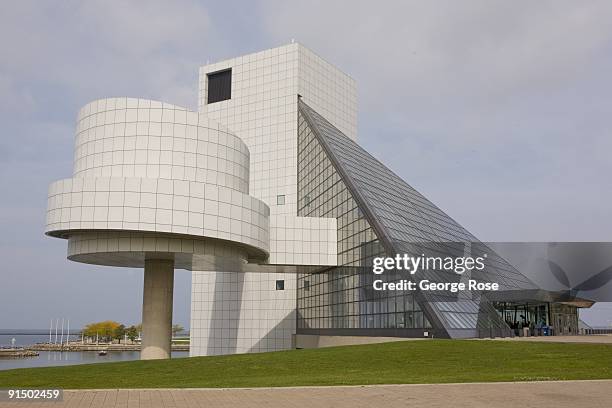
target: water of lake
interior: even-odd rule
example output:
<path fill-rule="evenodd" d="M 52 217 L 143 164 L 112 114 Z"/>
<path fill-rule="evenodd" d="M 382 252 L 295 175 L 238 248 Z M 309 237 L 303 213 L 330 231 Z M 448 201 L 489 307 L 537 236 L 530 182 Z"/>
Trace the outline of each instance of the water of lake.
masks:
<path fill-rule="evenodd" d="M 115 361 L 120 361 L 139 360 L 140 356 L 140 351 L 119 351 L 117 352 L 109 351 L 106 356 L 99 356 L 97 352 L 93 351 L 61 352 L 57 351 L 40 351 L 38 357 L 34 357 L 9 359 L 0 358 L 0 370 L 5 370 L 17 368 L 43 367 L 52 366 L 60 366 L 82 364 L 101 363 Z M 172 352 L 172 358 L 181 358 L 188 357 L 189 353 L 184 351 L 176 352 Z"/>
<path fill-rule="evenodd" d="M 106 356 L 99 356 L 96 351 L 76 351 L 70 352 L 48 351 L 39 351 L 39 356 L 26 358 L 0 358 L 0 370 L 21 368 L 73 365 L 78 364 L 105 363 L 103 362 L 138 360 L 140 357 L 140 351 L 109 351 Z M 22 347 L 49 341 L 49 334 L 33 334 L 34 329 L 29 334 L 27 330 L 17 331 L 2 330 L 0 333 L 0 347 L 10 347 L 14 338 L 16 347 Z M 179 358 L 188 357 L 189 352 L 172 352 L 172 353 L 172 358 Z M 80 338 L 75 334 L 70 336 L 71 341 L 77 340 Z M 56 339 L 52 335 L 52 342 Z M 63 339 L 66 340 L 66 334 Z"/>
<path fill-rule="evenodd" d="M 15 339 L 14 347 L 23 347 L 39 343 L 49 342 L 49 334 L 31 334 L 26 331 L 22 331 L 10 333 L 0 331 L 0 347 L 6 348 L 12 346 L 12 339 Z M 70 334 L 70 341 L 80 340 L 80 337 L 75 334 Z M 61 341 L 61 337 L 58 333 L 57 343 Z M 66 340 L 67 334 L 64 334 L 64 343 Z M 56 340 L 53 334 L 52 338 L 52 342 Z"/>

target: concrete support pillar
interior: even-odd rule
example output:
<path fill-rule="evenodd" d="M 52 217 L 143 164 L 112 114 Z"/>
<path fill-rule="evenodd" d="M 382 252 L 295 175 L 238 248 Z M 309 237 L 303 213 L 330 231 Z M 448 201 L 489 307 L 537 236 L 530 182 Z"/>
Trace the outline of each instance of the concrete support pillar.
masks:
<path fill-rule="evenodd" d="M 141 356 L 141 360 L 170 358 L 171 347 L 174 273 L 174 260 L 149 259 L 145 260 L 144 277 Z"/>

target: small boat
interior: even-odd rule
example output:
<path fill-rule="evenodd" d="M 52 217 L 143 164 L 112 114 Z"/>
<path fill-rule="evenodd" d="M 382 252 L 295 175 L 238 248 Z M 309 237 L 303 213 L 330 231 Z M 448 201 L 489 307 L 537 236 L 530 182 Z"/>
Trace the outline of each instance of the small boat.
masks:
<path fill-rule="evenodd" d="M 105 356 L 107 355 L 107 351 L 105 350 L 100 350 L 98 353 L 99 356 Z"/>

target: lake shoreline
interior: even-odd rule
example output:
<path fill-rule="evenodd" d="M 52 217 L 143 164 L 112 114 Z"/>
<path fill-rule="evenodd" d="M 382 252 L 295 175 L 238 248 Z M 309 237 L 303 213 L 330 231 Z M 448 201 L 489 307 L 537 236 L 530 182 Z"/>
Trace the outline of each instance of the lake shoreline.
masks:
<path fill-rule="evenodd" d="M 133 350 L 129 351 L 110 351 L 105 355 L 101 357 L 97 351 L 64 351 L 39 351 L 37 356 L 18 358 L 0 358 L 0 371 L 24 368 L 49 367 L 88 364 L 101 364 L 111 362 L 140 360 L 140 351 Z M 185 351 L 172 351 L 172 358 L 184 358 L 189 356 L 189 353 Z"/>
<path fill-rule="evenodd" d="M 24 349 L 34 351 L 140 351 L 141 347 L 140 343 L 128 344 L 106 343 L 88 343 L 72 342 L 67 344 L 41 343 L 23 347 Z M 189 344 L 172 344 L 171 349 L 173 351 L 189 351 Z"/>

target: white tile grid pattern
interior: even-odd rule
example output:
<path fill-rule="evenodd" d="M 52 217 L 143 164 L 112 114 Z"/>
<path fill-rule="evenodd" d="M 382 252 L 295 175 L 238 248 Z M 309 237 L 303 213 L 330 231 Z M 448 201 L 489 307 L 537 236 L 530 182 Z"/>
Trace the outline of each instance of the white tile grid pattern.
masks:
<path fill-rule="evenodd" d="M 327 118 L 349 136 L 356 137 L 356 94 L 353 80 L 300 45 L 295 43 L 200 67 L 199 109 L 202 115 L 218 121 L 240 137 L 248 145 L 251 155 L 250 194 L 269 203 L 272 215 L 297 216 L 297 94 L 302 95 L 307 103 L 324 112 Z M 258 289 L 252 290 L 237 281 L 233 283 L 226 273 L 193 272 L 192 297 L 201 301 L 192 304 L 191 337 L 191 355 L 199 355 L 238 352 L 279 350 L 291 347 L 291 336 L 295 331 L 295 291 L 296 279 L 294 275 L 282 275 L 285 281 L 285 291 L 276 291 L 272 275 L 248 273 L 239 276 L 246 282 L 252 282 Z M 207 74 L 228 68 L 232 69 L 232 94 L 230 100 L 207 104 Z M 242 308 L 231 314 L 225 314 L 229 321 L 224 323 L 236 328 L 233 332 L 217 330 L 216 308 L 226 308 L 222 298 L 241 298 L 246 302 L 238 304 L 228 300 L 232 306 Z M 276 195 L 285 195 L 285 205 L 277 205 Z M 276 339 L 279 334 L 285 336 L 282 340 L 270 341 L 267 332 Z M 290 329 L 276 330 L 277 325 L 290 325 Z M 215 284 L 224 296 L 216 296 Z M 273 312 L 267 308 L 274 303 Z M 255 333 L 253 326 L 259 327 Z"/>
<path fill-rule="evenodd" d="M 298 49 L 296 44 L 264 51 L 200 68 L 200 110 L 202 114 L 221 123 L 229 128 L 247 144 L 251 153 L 250 182 L 250 190 L 253 195 L 263 200 L 271 206 L 271 214 L 297 215 L 296 197 L 297 161 L 297 125 Z M 206 105 L 207 79 L 206 73 L 232 67 L 232 99 Z M 279 193 L 285 195 L 285 205 L 276 206 L 276 197 Z"/>
<path fill-rule="evenodd" d="M 55 232 L 68 230 L 109 229 L 185 234 L 210 237 L 238 242 L 269 252 L 269 208 L 261 201 L 235 190 L 222 186 L 191 181 L 138 178 L 111 178 L 99 177 L 66 179 L 52 183 L 49 188 L 46 232 Z"/>
<path fill-rule="evenodd" d="M 183 108 L 161 102 L 130 98 L 111 98 L 94 101 L 80 110 L 77 122 L 74 162 L 74 176 L 79 178 L 94 177 L 138 177 L 198 181 L 227 186 L 248 194 L 249 184 L 249 150 L 243 141 L 215 122 Z"/>
<path fill-rule="evenodd" d="M 292 275 L 283 274 L 249 273 L 241 274 L 229 272 L 205 273 L 194 273 L 192 281 L 191 330 L 192 341 L 190 351 L 191 356 L 273 351 L 292 348 L 292 335 L 295 331 L 295 279 L 286 279 Z M 284 280 L 285 290 L 274 290 L 277 279 Z M 275 292 L 273 297 L 270 293 L 270 287 Z"/>
<path fill-rule="evenodd" d="M 277 215 L 270 218 L 270 264 L 297 265 L 337 265 L 337 220 L 333 218 L 300 217 L 282 216 Z"/>
<path fill-rule="evenodd" d="M 241 57 L 200 68 L 200 112 L 232 129 L 249 147 L 251 154 L 250 193 L 271 205 L 270 213 L 296 216 L 297 142 L 297 66 L 298 56 L 296 44 Z M 192 355 L 198 355 L 258 351 L 271 351 L 291 347 L 291 335 L 294 327 L 295 289 L 295 277 L 290 275 L 284 276 L 286 291 L 275 291 L 275 281 L 268 275 L 248 273 L 239 276 L 247 285 L 231 281 L 231 276 L 226 273 L 209 274 L 193 272 L 192 298 L 198 298 L 198 291 L 205 290 L 207 302 L 200 302 L 192 312 L 191 330 L 192 336 Z M 232 99 L 206 105 L 207 81 L 206 73 L 232 67 Z M 242 312 L 224 316 L 230 319 L 226 324 L 220 322 L 216 310 L 226 308 L 228 304 Z M 236 327 L 234 331 L 218 330 L 220 323 Z M 276 205 L 276 197 L 280 194 L 285 195 L 285 205 Z M 281 330 L 275 329 L 282 320 L 290 328 Z M 229 298 L 245 299 L 245 304 L 232 303 Z M 225 296 L 216 294 L 215 286 Z M 287 315 L 294 317 L 287 322 Z"/>
<path fill-rule="evenodd" d="M 165 236 L 137 231 L 104 231 L 100 232 L 84 232 L 71 234 L 68 243 L 68 259 L 103 265 L 143 268 L 146 252 L 174 253 L 174 269 L 181 269 L 192 270 L 195 266 L 201 268 L 211 267 L 223 259 L 238 262 L 242 261 L 246 262 L 248 255 L 243 247 L 228 245 L 222 241 L 214 241 L 206 239 L 171 236 Z"/>
<path fill-rule="evenodd" d="M 306 47 L 299 47 L 299 70 L 298 93 L 303 96 L 305 102 L 351 139 L 357 140 L 357 97 L 356 84 L 354 79 L 341 71 Z"/>
<path fill-rule="evenodd" d="M 170 252 L 192 254 L 208 254 L 214 252 L 223 256 L 230 256 L 236 254 L 236 256 L 242 256 L 242 252 L 234 251 L 232 247 L 224 245 L 214 241 L 174 237 L 168 237 L 152 235 L 144 235 L 137 233 L 121 231 L 106 231 L 104 232 L 88 232 L 71 236 L 68 246 L 68 254 L 70 255 L 87 252 L 88 251 L 92 253 L 101 252 L 144 252 L 148 251 L 155 252 Z"/>

